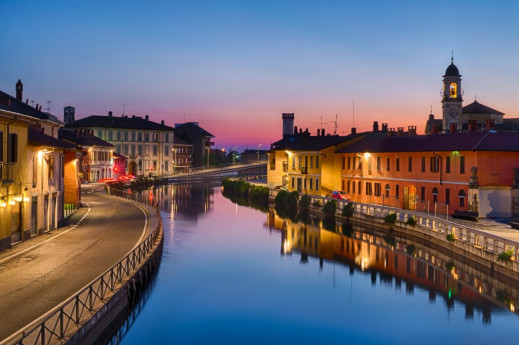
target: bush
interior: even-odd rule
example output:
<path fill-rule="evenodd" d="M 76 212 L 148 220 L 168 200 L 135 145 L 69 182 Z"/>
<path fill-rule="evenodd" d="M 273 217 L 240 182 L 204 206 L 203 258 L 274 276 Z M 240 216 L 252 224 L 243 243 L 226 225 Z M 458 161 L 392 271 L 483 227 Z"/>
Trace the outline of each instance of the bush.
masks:
<path fill-rule="evenodd" d="M 454 242 L 456 238 L 454 234 L 450 233 L 452 234 L 447 234 L 446 237 L 447 241 L 452 243 L 453 242 Z"/>
<path fill-rule="evenodd" d="M 354 232 L 352 223 L 347 222 L 342 224 L 342 231 L 344 235 L 351 238 L 352 237 L 353 237 Z"/>
<path fill-rule="evenodd" d="M 330 215 L 335 215 L 335 214 L 337 207 L 337 202 L 334 200 L 330 200 L 324 205 L 322 210 L 325 214 Z"/>
<path fill-rule="evenodd" d="M 289 194 L 288 192 L 284 190 L 280 190 L 276 196 L 275 199 L 275 204 L 279 206 L 284 205 L 286 204 L 286 200 Z"/>
<path fill-rule="evenodd" d="M 321 205 L 321 204 L 320 200 L 317 200 L 311 204 L 313 205 L 311 206 L 316 207 L 320 207 Z"/>
<path fill-rule="evenodd" d="M 514 255 L 514 250 L 512 249 L 505 251 L 499 254 L 497 258 L 500 261 L 511 261 L 511 260 Z"/>
<path fill-rule="evenodd" d="M 395 247 L 396 245 L 396 241 L 395 237 L 389 235 L 385 235 L 387 236 L 384 236 L 384 241 L 389 245 Z"/>
<path fill-rule="evenodd" d="M 323 219 L 322 224 L 324 229 L 335 232 L 336 230 L 336 225 L 335 218 L 332 216 L 325 216 Z"/>
<path fill-rule="evenodd" d="M 406 252 L 410 255 L 414 255 L 414 254 L 416 250 L 416 249 L 415 245 L 411 244 L 407 245 L 406 246 Z"/>
<path fill-rule="evenodd" d="M 297 209 L 297 206 L 299 198 L 299 193 L 296 191 L 292 191 L 294 192 L 289 193 L 287 197 L 286 196 L 285 204 L 288 209 Z"/>
<path fill-rule="evenodd" d="M 302 208 L 308 209 L 310 205 L 311 200 L 309 196 L 305 194 L 300 198 L 299 202 L 299 206 Z"/>
<path fill-rule="evenodd" d="M 417 224 L 417 223 L 414 217 L 412 217 L 412 216 L 408 218 L 405 224 L 407 225 L 414 226 Z"/>
<path fill-rule="evenodd" d="M 390 213 L 384 217 L 384 222 L 388 224 L 395 224 L 397 216 L 396 213 Z"/>
<path fill-rule="evenodd" d="M 344 206 L 342 210 L 342 216 L 346 217 L 348 218 L 353 216 L 354 210 L 354 204 L 351 202 L 350 202 Z"/>

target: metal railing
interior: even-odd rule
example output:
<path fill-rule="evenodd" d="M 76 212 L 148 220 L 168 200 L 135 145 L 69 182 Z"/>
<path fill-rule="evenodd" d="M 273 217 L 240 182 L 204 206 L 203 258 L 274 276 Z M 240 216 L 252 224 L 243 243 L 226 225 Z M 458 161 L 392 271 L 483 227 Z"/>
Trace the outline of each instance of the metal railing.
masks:
<path fill-rule="evenodd" d="M 41 317 L 4 340 L 0 344 L 37 344 L 41 345 L 54 344 L 61 344 L 65 338 L 71 336 L 120 290 L 124 285 L 152 255 L 162 239 L 163 233 L 162 221 L 159 215 L 159 222 L 155 229 L 140 243 L 118 262 L 77 293 Z"/>
<path fill-rule="evenodd" d="M 79 203 L 65 203 L 64 206 L 64 218 L 67 218 L 75 212 L 79 207 Z"/>
<path fill-rule="evenodd" d="M 454 239 L 454 243 L 463 249 L 477 255 L 482 256 L 495 261 L 498 255 L 508 250 L 513 250 L 513 255 L 511 261 L 501 263 L 515 272 L 519 272 L 519 242 L 486 232 L 467 225 L 454 222 L 441 217 L 437 217 L 419 212 L 397 208 L 373 204 L 366 204 L 354 202 L 354 217 L 361 218 L 377 223 L 384 224 L 384 217 L 392 213 L 396 213 L 396 225 L 415 231 L 421 230 L 431 236 L 448 243 L 447 235 L 452 235 Z M 312 206 L 317 200 L 322 207 L 329 201 L 334 199 L 337 203 L 337 214 L 340 215 L 343 207 L 350 202 L 321 196 L 309 195 Z M 416 220 L 416 226 L 411 226 L 406 224 L 407 220 L 411 217 Z M 271 188 L 269 196 L 274 197 L 279 191 Z"/>

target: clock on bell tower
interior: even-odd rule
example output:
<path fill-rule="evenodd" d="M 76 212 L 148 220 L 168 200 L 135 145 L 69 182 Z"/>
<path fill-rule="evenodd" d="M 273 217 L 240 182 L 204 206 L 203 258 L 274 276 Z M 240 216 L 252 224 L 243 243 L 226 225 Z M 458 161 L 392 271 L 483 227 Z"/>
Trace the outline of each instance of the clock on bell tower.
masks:
<path fill-rule="evenodd" d="M 458 69 L 453 62 L 453 57 L 451 57 L 451 63 L 447 68 L 444 76 L 443 77 L 443 85 L 441 93 L 442 95 L 443 122 L 442 123 L 444 132 L 447 132 L 451 128 L 451 124 L 456 124 L 456 129 L 461 130 L 462 126 L 461 120 L 462 110 L 462 100 L 461 77 Z"/>

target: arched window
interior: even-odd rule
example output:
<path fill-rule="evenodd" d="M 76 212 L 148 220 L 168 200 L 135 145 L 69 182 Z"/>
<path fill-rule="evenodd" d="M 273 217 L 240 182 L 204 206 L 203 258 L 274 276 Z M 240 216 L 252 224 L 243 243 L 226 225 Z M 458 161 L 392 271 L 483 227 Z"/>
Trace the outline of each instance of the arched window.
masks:
<path fill-rule="evenodd" d="M 459 202 L 459 207 L 461 208 L 465 207 L 465 202 L 466 194 L 464 190 L 460 190 L 458 194 Z"/>
<path fill-rule="evenodd" d="M 389 198 L 390 189 L 390 185 L 388 184 L 386 184 L 385 187 L 385 197 L 388 198 Z"/>
<path fill-rule="evenodd" d="M 457 84 L 455 83 L 451 83 L 450 86 L 450 98 L 456 98 L 457 96 Z"/>
<path fill-rule="evenodd" d="M 433 204 L 436 204 L 438 199 L 438 190 L 435 186 L 432 190 L 433 202 Z"/>

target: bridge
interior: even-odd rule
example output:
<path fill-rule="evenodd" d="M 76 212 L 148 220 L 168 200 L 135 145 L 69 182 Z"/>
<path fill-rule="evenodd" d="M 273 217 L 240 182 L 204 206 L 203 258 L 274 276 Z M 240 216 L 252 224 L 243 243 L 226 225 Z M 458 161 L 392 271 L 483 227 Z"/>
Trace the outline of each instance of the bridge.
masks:
<path fill-rule="evenodd" d="M 172 182 L 176 182 L 196 180 L 204 178 L 212 178 L 235 177 L 247 175 L 255 175 L 262 176 L 267 174 L 267 160 L 243 164 L 231 164 L 215 166 L 193 168 L 188 171 L 177 172 L 163 176 L 168 180 L 168 183 Z"/>

